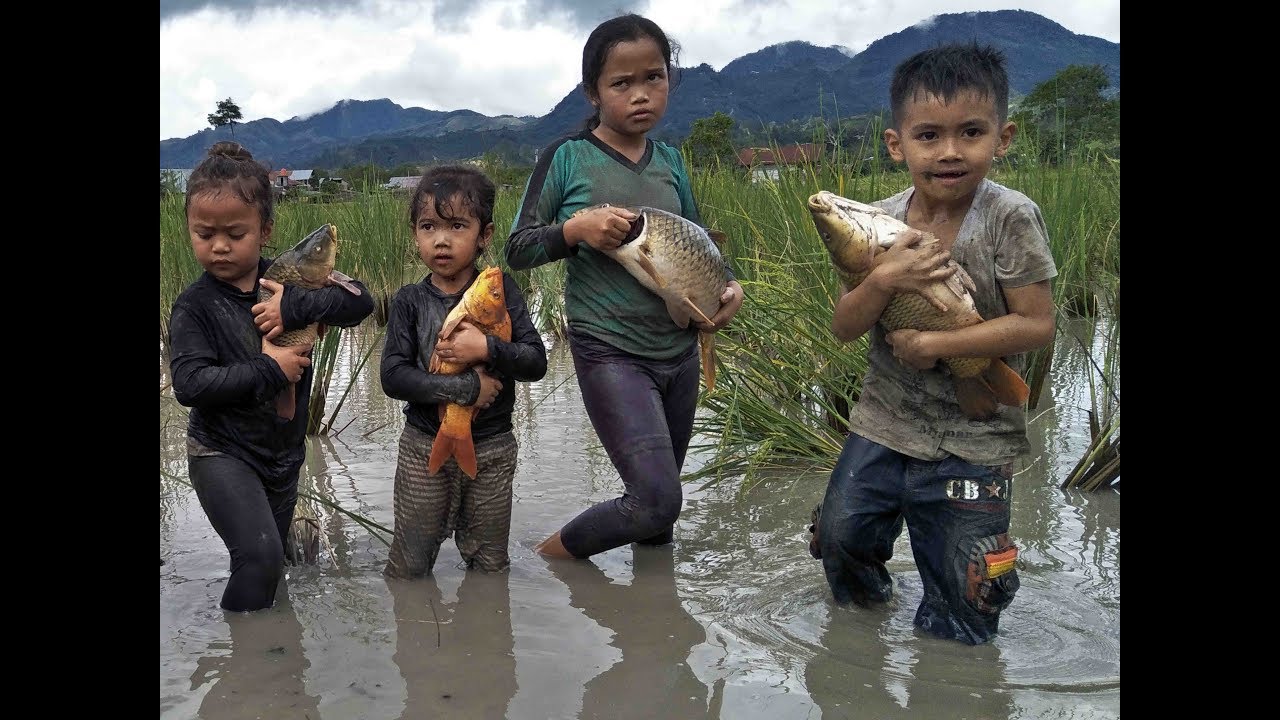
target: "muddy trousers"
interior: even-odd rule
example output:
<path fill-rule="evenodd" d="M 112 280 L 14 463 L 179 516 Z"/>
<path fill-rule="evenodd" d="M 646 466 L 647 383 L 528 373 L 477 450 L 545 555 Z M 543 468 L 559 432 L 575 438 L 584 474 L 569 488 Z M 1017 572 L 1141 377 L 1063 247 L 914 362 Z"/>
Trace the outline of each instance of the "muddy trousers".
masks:
<path fill-rule="evenodd" d="M 289 530 L 297 500 L 298 470 L 283 478 L 264 479 L 247 463 L 225 454 L 206 456 L 188 456 L 189 475 L 203 509 L 230 552 L 231 574 L 220 603 L 221 608 L 232 611 L 251 611 L 271 607 L 283 572 L 285 539 Z"/>
<path fill-rule="evenodd" d="M 1020 584 L 1015 567 L 1017 549 L 1008 537 L 1012 483 L 1010 466 L 991 467 L 974 465 L 952 455 L 938 462 L 915 459 L 851 433 L 829 482 L 817 527 L 825 576 L 837 602 L 866 605 L 891 599 L 892 585 L 886 565 L 905 522 L 910 532 L 910 544 L 923 584 L 923 597 L 914 624 L 932 635 L 978 645 L 996 636 L 1000 611 L 1009 605 Z"/>
<path fill-rule="evenodd" d="M 680 472 L 690 439 L 699 388 L 699 357 L 696 343 L 677 357 L 667 360 L 653 360 L 629 354 L 590 336 L 571 333 L 571 348 L 582 399 L 595 431 L 624 483 L 624 495 L 589 507 L 562 528 L 561 541 L 572 555 L 581 559 L 632 542 L 656 545 L 669 543 L 683 503 Z"/>
<path fill-rule="evenodd" d="M 475 442 L 478 475 L 471 479 L 459 468 L 455 459 L 449 458 L 434 477 L 428 474 L 428 463 L 434 437 L 407 423 L 400 439 L 394 485 L 394 534 L 384 574 L 392 577 L 408 579 L 431 573 L 443 542 L 452 536 L 467 567 L 493 571 L 505 569 L 509 565 L 508 547 L 512 501 L 512 487 L 518 452 L 517 441 L 510 431 Z"/>

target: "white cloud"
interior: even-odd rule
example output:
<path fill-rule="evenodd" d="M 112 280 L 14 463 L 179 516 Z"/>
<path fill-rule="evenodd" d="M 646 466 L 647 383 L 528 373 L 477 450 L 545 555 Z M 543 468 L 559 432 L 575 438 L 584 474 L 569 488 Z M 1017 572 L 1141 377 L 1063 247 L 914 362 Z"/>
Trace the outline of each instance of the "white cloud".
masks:
<path fill-rule="evenodd" d="M 269 117 L 282 120 L 326 110 L 339 100 L 388 98 L 403 106 L 440 110 L 469 109 L 488 115 L 544 115 L 579 82 L 582 45 L 600 12 L 598 3 L 559 0 L 502 0 L 476 4 L 433 2 L 368 2 L 357 5 L 322 4 L 306 9 L 243 0 L 225 2 L 163 2 L 160 29 L 160 139 L 188 136 L 207 127 L 206 118 L 226 96 L 235 99 L 248 121 Z M 686 0 L 653 0 L 609 5 L 632 7 L 656 22 L 683 46 L 679 62 L 687 67 L 706 62 L 718 69 L 740 56 L 780 42 L 803 40 L 821 46 L 840 45 L 859 52 L 873 41 L 946 12 L 1009 9 L 1008 0 L 967 0 L 963 7 L 945 0 L 867 0 L 863 2 L 712 0 L 693 6 Z M 1044 15 L 1075 32 L 1119 42 L 1119 0 L 1026 0 L 1018 7 Z"/>

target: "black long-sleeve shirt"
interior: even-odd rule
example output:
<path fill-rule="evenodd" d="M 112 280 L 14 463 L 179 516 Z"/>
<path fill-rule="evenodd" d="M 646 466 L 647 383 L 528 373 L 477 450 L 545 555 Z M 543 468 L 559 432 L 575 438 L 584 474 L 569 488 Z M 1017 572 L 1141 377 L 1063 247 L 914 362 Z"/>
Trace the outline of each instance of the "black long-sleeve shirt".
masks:
<path fill-rule="evenodd" d="M 277 416 L 275 397 L 290 384 L 277 363 L 261 350 L 262 336 L 255 324 L 251 309 L 258 301 L 257 283 L 248 293 L 205 273 L 176 298 L 170 319 L 171 367 L 175 396 L 180 403 L 191 408 L 187 435 L 203 446 L 242 459 L 267 479 L 283 478 L 298 468 L 305 458 L 305 435 L 313 368 L 305 367 L 301 381 L 296 384 L 296 413 L 291 421 Z M 344 327 L 357 325 L 374 310 L 373 299 L 363 284 L 356 282 L 362 292 L 358 297 L 338 285 L 312 290 L 286 285 L 280 302 L 284 330 L 301 329 L 314 322 Z M 272 261 L 260 259 L 258 278 L 266 271 Z"/>
<path fill-rule="evenodd" d="M 434 437 L 440 426 L 439 408 L 441 403 L 474 404 L 480 392 L 479 376 L 473 369 L 454 375 L 430 374 L 427 370 L 437 337 L 449 312 L 459 303 L 467 288 L 455 294 L 446 294 L 432 284 L 429 276 L 418 283 L 404 286 L 395 294 L 390 307 L 380 373 L 383 390 L 390 397 L 406 401 L 406 422 Z M 509 274 L 503 273 L 504 296 L 512 327 L 512 342 L 507 342 L 488 335 L 489 368 L 502 382 L 503 388 L 489 408 L 481 410 L 473 420 L 471 430 L 473 439 L 478 440 L 510 430 L 515 393 L 515 381 L 537 381 L 545 375 L 547 366 L 545 346 L 530 317 L 524 297 Z"/>

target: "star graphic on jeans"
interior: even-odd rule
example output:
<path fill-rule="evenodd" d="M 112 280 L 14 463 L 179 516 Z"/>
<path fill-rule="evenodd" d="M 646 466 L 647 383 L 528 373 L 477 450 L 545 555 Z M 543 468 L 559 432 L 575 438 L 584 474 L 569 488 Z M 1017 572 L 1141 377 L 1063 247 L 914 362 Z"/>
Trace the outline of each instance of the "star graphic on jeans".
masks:
<path fill-rule="evenodd" d="M 1001 487 L 994 481 L 988 485 L 984 486 L 984 489 L 986 489 L 990 496 L 999 498 L 1001 494 Z"/>

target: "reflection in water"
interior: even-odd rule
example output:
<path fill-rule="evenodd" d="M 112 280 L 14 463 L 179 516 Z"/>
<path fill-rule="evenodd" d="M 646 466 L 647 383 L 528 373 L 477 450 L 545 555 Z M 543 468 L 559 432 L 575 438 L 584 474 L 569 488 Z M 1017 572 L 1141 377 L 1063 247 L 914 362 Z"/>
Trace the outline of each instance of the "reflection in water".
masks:
<path fill-rule="evenodd" d="M 825 718 L 982 718 L 993 720 L 1012 717 L 1013 706 L 1005 686 L 1005 664 L 997 647 L 992 644 L 971 646 L 930 637 L 890 620 L 884 613 L 833 606 L 819 652 L 811 658 L 805 673 L 805 685 Z"/>
<path fill-rule="evenodd" d="M 185 481 L 185 410 L 175 402 L 161 370 L 160 701 L 162 720 L 204 717 L 307 717 L 326 720 L 442 716 L 535 720 L 609 717 L 716 718 L 759 720 L 878 717 L 1109 720 L 1119 717 L 1120 493 L 1063 491 L 1056 486 L 1089 442 L 1079 383 L 1056 374 L 1029 426 L 1033 450 L 1015 480 L 1011 533 L 1020 545 L 1020 590 L 993 644 L 975 647 L 931 639 L 911 624 L 922 590 L 904 532 L 890 565 L 898 598 L 878 611 L 834 606 L 819 565 L 807 553 L 809 512 L 828 481 L 801 468 L 753 477 L 753 488 L 731 477 L 712 489 L 685 485 L 685 504 L 671 548 L 618 548 L 588 562 L 548 563 L 530 547 L 588 504 L 617 494 L 620 483 L 583 410 L 569 354 L 550 343 L 548 376 L 537 383 L 521 384 L 514 425 L 521 446 L 512 519 L 511 570 L 497 575 L 461 572 L 453 546 L 444 548 L 434 578 L 393 585 L 381 575 L 388 549 L 355 520 L 322 505 L 316 507 L 337 563 L 291 568 L 280 607 L 246 616 L 225 614 L 216 607 L 228 574 L 224 548 Z M 387 526 L 391 523 L 396 445 L 404 422 L 399 403 L 379 392 L 377 351 L 356 371 L 376 333 L 345 333 L 328 407 L 342 406 L 328 438 L 311 438 L 303 478 L 306 490 Z M 1073 368 L 1069 351 L 1055 358 L 1055 373 Z"/>
<path fill-rule="evenodd" d="M 207 655 L 199 658 L 191 678 L 192 692 L 209 682 L 216 683 L 206 692 L 198 715 L 206 720 L 229 719 L 240 720 L 249 716 L 285 720 L 320 717 L 317 697 L 307 693 L 303 679 L 309 665 L 302 648 L 302 627 L 291 604 L 279 598 L 273 608 L 250 613 L 225 613 L 225 619 L 230 628 L 230 653 L 223 655 Z M 226 646 L 225 642 L 210 643 L 210 650 Z"/>
<path fill-rule="evenodd" d="M 507 572 L 487 573 L 466 572 L 453 603 L 446 603 L 434 576 L 413 580 L 386 579 L 387 586 L 393 597 L 396 626 L 396 647 L 394 658 L 406 686 L 403 720 L 429 718 L 485 719 L 506 717 L 509 702 L 516 692 L 515 664 Z"/>
<path fill-rule="evenodd" d="M 593 561 L 549 560 L 551 573 L 569 588 L 571 605 L 614 634 L 609 644 L 621 650 L 621 659 L 585 684 L 581 718 L 688 718 L 719 717 L 718 711 L 708 711 L 708 689 L 689 668 L 690 649 L 706 640 L 705 630 L 683 608 L 677 593 L 672 548 L 633 545 L 633 578 L 629 585 L 615 583 Z"/>

